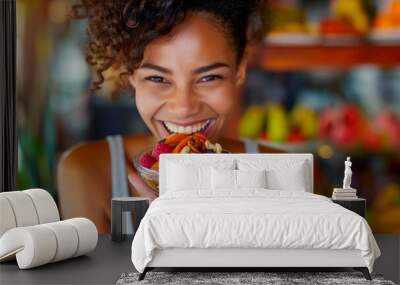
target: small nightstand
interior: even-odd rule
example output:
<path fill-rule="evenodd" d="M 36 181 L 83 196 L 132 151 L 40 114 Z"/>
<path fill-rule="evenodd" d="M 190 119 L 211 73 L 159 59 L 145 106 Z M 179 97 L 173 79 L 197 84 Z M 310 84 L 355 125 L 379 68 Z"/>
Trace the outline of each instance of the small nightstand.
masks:
<path fill-rule="evenodd" d="M 338 204 L 345 208 L 354 212 L 365 218 L 366 214 L 366 199 L 362 198 L 346 199 L 347 200 L 334 199 L 330 198 L 333 202 Z"/>
<path fill-rule="evenodd" d="M 111 231 L 112 241 L 122 241 L 126 239 L 126 235 L 123 231 L 123 223 L 125 223 L 124 216 L 124 212 L 134 212 L 134 218 L 135 216 L 134 225 L 134 234 L 136 231 L 149 206 L 149 199 L 142 197 L 123 197 L 119 198 L 113 198 L 111 205 Z"/>

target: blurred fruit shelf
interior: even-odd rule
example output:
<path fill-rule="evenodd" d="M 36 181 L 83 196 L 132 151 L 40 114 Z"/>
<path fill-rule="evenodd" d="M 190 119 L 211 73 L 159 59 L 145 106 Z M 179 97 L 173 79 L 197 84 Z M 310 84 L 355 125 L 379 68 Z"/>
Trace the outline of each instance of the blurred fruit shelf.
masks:
<path fill-rule="evenodd" d="M 357 43 L 353 44 L 334 44 L 330 45 L 326 44 L 310 45 L 287 45 L 265 44 L 260 53 L 259 58 L 254 60 L 263 68 L 270 71 L 300 71 L 324 68 L 333 68 L 346 69 L 365 64 L 375 64 L 385 68 L 400 66 L 400 43 L 395 45 L 374 44 L 362 43 Z"/>

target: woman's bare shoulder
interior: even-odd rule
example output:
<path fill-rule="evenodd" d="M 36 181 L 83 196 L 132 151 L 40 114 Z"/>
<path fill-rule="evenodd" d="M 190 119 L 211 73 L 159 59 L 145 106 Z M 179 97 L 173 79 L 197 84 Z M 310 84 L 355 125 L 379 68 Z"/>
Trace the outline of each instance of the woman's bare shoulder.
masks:
<path fill-rule="evenodd" d="M 103 140 L 90 141 L 86 141 L 80 142 L 76 144 L 64 151 L 60 158 L 60 164 L 77 164 L 82 165 L 83 162 L 89 161 L 95 158 L 103 158 L 107 152 L 108 148 L 107 142 L 104 138 Z"/>
<path fill-rule="evenodd" d="M 70 201 L 68 202 L 80 200 L 82 204 L 85 200 L 100 204 L 104 209 L 108 209 L 109 205 L 109 200 L 111 196 L 111 189 L 112 185 L 111 180 L 111 158 L 109 146 L 107 139 L 103 139 L 92 141 L 83 141 L 67 149 L 61 156 L 58 163 L 57 172 L 57 182 L 60 200 L 63 202 Z M 152 141 L 150 135 L 130 135 L 122 137 L 124 148 L 129 155 L 130 151 L 134 153 L 139 151 Z"/>
<path fill-rule="evenodd" d="M 111 170 L 110 159 L 107 142 L 106 140 L 97 140 L 95 141 L 84 141 L 74 145 L 63 152 L 58 162 L 57 169 L 57 182 L 59 197 L 62 202 L 65 200 L 71 200 L 73 196 L 80 199 L 81 201 L 83 197 L 89 197 L 96 192 L 96 197 L 105 195 L 111 184 L 111 178 L 109 173 Z"/>
<path fill-rule="evenodd" d="M 99 163 L 102 164 L 110 162 L 110 154 L 109 145 L 106 139 L 100 139 L 102 140 L 88 141 L 84 141 L 77 144 L 71 147 L 64 152 L 61 157 L 59 164 L 62 165 L 79 165 L 83 167 L 87 164 L 92 167 Z M 128 153 L 138 151 L 151 145 L 154 141 L 153 135 L 145 134 L 135 134 L 133 135 L 127 135 L 122 137 L 123 141 L 124 147 Z"/>
<path fill-rule="evenodd" d="M 61 156 L 58 163 L 57 174 L 58 185 L 60 190 L 70 188 L 65 186 L 72 183 L 77 184 L 83 187 L 89 184 L 100 184 L 99 187 L 106 188 L 111 187 L 111 158 L 109 145 L 106 139 L 100 139 L 102 140 L 80 142 L 66 150 Z M 128 155 L 132 156 L 148 146 L 153 141 L 149 135 L 129 135 L 121 137 L 123 138 L 124 149 Z M 102 192 L 110 192 L 106 189 Z"/>

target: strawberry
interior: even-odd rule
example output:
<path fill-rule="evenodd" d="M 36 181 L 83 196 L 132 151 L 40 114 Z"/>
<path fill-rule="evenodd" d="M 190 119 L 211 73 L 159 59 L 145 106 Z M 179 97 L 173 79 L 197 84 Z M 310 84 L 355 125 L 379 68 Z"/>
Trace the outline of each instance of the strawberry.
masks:
<path fill-rule="evenodd" d="M 157 144 L 156 145 L 153 149 L 152 154 L 154 158 L 158 161 L 159 159 L 159 155 L 163 153 L 172 153 L 173 150 L 170 145 L 161 142 Z"/>
<path fill-rule="evenodd" d="M 146 153 L 141 156 L 139 161 L 142 166 L 146 168 L 151 168 L 152 166 L 156 161 L 156 160 L 150 153 Z"/>

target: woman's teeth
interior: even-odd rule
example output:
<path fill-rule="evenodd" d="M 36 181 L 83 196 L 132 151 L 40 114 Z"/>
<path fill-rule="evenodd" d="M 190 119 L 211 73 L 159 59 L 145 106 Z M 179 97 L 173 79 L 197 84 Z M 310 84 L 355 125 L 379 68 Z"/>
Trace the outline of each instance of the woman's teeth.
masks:
<path fill-rule="evenodd" d="M 167 130 L 171 133 L 181 133 L 190 134 L 201 131 L 205 130 L 208 126 L 210 122 L 210 119 L 200 123 L 189 126 L 183 126 L 177 125 L 173 123 L 169 122 L 163 122 L 163 123 Z"/>

